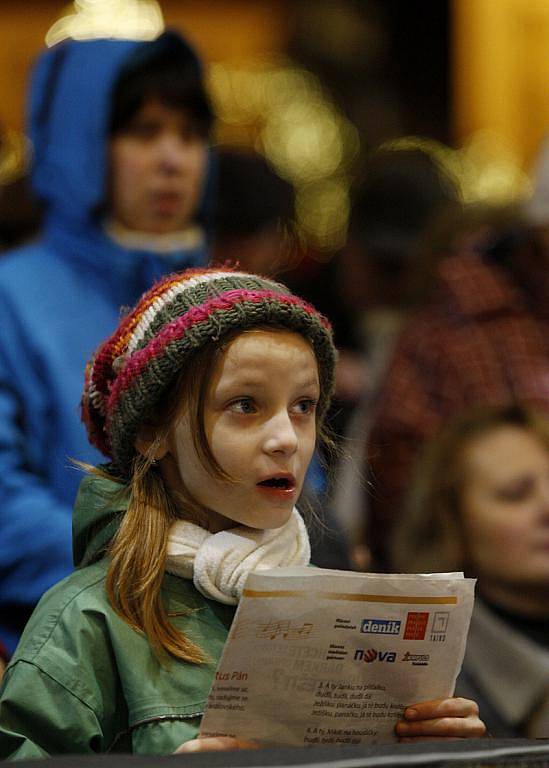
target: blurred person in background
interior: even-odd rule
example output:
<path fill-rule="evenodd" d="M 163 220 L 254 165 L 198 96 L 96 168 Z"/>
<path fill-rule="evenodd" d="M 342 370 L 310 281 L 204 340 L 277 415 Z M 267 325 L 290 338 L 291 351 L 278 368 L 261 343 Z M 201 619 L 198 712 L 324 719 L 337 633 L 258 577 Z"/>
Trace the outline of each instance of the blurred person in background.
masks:
<path fill-rule="evenodd" d="M 372 551 L 375 568 L 392 569 L 388 547 L 392 529 L 401 518 L 403 498 L 422 444 L 434 436 L 443 424 L 478 404 L 496 405 L 520 401 L 549 412 L 549 327 L 547 310 L 549 294 L 549 251 L 545 251 L 531 224 L 517 210 L 472 207 L 455 225 L 453 236 L 447 243 L 445 256 L 438 263 L 432 294 L 425 306 L 409 317 L 399 337 L 382 386 L 368 447 L 367 457 L 373 487 L 365 541 Z"/>
<path fill-rule="evenodd" d="M 0 638 L 11 652 L 28 617 L 44 591 L 72 570 L 71 535 L 71 508 L 80 478 L 69 459 L 97 462 L 99 456 L 90 449 L 78 416 L 82 369 L 93 348 L 118 324 L 121 308 L 130 305 L 162 274 L 206 262 L 208 140 L 212 117 L 197 56 L 179 35 L 169 32 L 150 42 L 110 40 L 66 41 L 43 53 L 34 70 L 30 96 L 30 133 L 34 149 L 32 185 L 44 208 L 43 232 L 37 242 L 0 258 L 0 530 Z"/>
<path fill-rule="evenodd" d="M 251 272 L 267 276 L 274 276 L 288 269 L 295 260 L 297 244 L 295 234 L 295 193 L 291 183 L 279 176 L 267 160 L 260 154 L 244 148 L 216 147 L 217 196 L 213 220 L 213 236 L 211 248 L 211 259 L 213 263 L 232 264 Z"/>
<path fill-rule="evenodd" d="M 456 695 L 475 698 L 490 735 L 498 737 L 549 737 L 549 419 L 518 405 L 474 410 L 446 425 L 426 448 L 408 490 L 406 509 L 393 538 L 393 563 L 402 572 L 465 571 L 468 576 L 478 578 L 478 593 L 468 638 L 464 664 L 456 688 Z"/>
<path fill-rule="evenodd" d="M 356 567 L 368 569 L 370 560 L 368 549 L 361 546 L 371 493 L 362 464 L 374 409 L 380 393 L 380 388 L 397 336 L 408 313 L 424 301 L 433 277 L 434 252 L 426 247 L 425 234 L 439 217 L 461 212 L 459 189 L 453 179 L 433 156 L 420 148 L 394 148 L 382 146 L 371 154 L 354 189 L 348 244 L 336 261 L 338 287 L 359 343 L 355 349 L 347 348 L 342 351 L 338 365 L 338 387 L 336 394 L 350 413 L 344 425 L 343 458 L 337 471 L 334 505 L 335 516 L 348 535 Z"/>
<path fill-rule="evenodd" d="M 295 227 L 295 191 L 291 183 L 281 177 L 262 155 L 244 148 L 216 147 L 216 170 L 217 192 L 213 223 L 211 258 L 213 263 L 226 264 L 267 276 L 279 276 L 284 273 L 282 279 L 291 283 L 296 274 L 291 271 L 302 255 Z M 316 451 L 309 466 L 303 491 L 302 503 L 313 510 L 320 524 L 311 536 L 312 555 L 311 562 L 320 567 L 346 569 L 350 567 L 346 541 L 338 524 L 332 517 L 324 500 L 329 481 L 325 466 L 329 457 L 322 457 Z"/>

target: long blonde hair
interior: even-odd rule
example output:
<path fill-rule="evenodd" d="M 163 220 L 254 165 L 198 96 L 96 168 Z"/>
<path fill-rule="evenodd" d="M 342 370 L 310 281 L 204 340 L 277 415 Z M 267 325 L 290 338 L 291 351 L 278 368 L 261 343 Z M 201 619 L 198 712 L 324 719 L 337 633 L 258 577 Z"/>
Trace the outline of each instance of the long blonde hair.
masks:
<path fill-rule="evenodd" d="M 520 428 L 536 436 L 549 451 L 549 418 L 519 404 L 505 406 L 478 408 L 448 423 L 426 447 L 417 465 L 403 513 L 392 542 L 392 561 L 395 569 L 405 572 L 424 572 L 464 570 L 468 567 L 467 554 L 468 548 L 461 521 L 461 509 L 465 472 L 464 461 L 465 453 L 472 441 L 506 425 Z"/>

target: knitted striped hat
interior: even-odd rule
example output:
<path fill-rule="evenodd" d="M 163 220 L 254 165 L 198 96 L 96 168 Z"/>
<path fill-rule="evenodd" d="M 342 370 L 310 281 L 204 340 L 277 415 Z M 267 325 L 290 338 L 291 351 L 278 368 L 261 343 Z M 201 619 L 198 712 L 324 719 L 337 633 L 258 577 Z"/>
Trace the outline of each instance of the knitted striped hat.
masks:
<path fill-rule="evenodd" d="M 166 277 L 143 295 L 134 309 L 123 319 L 114 333 L 99 348 L 87 366 L 82 403 L 82 419 L 86 426 L 90 442 L 109 458 L 118 472 L 128 476 L 135 453 L 134 443 L 143 420 L 187 363 L 192 363 L 193 353 L 211 341 L 218 341 L 229 332 L 271 325 L 298 332 L 311 342 L 318 363 L 321 389 L 319 418 L 325 414 L 333 390 L 335 355 L 330 323 L 310 305 L 290 292 L 282 285 L 259 276 L 223 269 L 189 270 Z"/>

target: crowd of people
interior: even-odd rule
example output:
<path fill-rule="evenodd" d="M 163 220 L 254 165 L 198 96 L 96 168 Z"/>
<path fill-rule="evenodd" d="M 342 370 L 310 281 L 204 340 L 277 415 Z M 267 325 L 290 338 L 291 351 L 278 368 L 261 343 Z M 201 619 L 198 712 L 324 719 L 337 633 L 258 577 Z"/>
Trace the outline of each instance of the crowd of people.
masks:
<path fill-rule="evenodd" d="M 180 33 L 166 32 L 152 42 L 67 40 L 42 53 L 33 69 L 28 127 L 33 146 L 29 227 L 0 257 L 0 672 L 0 760 L 110 751 L 154 754 L 253 747 L 254 740 L 198 739 L 200 717 L 246 576 L 261 561 L 265 567 L 299 564 L 388 572 L 462 571 L 478 579 L 478 591 L 465 658 L 454 697 L 410 703 L 395 729 L 401 739 L 495 736 L 549 737 L 549 391 L 549 269 L 549 203 L 542 183 L 531 200 L 512 208 L 463 204 L 458 183 L 427 150 L 383 147 L 371 152 L 355 184 L 348 242 L 326 265 L 312 259 L 294 227 L 294 191 L 258 153 L 211 146 L 213 115 L 199 58 Z M 320 537 L 299 511 L 303 498 L 324 519 Z"/>

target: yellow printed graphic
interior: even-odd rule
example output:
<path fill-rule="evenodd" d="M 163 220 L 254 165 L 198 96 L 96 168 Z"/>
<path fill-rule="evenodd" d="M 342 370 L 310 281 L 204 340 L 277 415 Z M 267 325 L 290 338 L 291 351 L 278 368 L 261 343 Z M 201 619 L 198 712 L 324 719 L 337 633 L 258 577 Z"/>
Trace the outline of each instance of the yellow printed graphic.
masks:
<path fill-rule="evenodd" d="M 288 620 L 281 620 L 279 621 L 272 621 L 267 623 L 259 624 L 256 634 L 256 638 L 261 639 L 268 639 L 272 640 L 276 639 L 295 640 L 310 638 L 313 627 L 313 623 L 305 623 L 301 626 L 292 625 L 292 622 Z"/>
<path fill-rule="evenodd" d="M 457 596 L 445 596 L 441 597 L 429 596 L 421 596 L 358 594 L 352 594 L 329 592 L 312 592 L 301 590 L 291 590 L 265 591 L 245 589 L 243 595 L 250 598 L 271 598 L 308 597 L 312 594 L 320 598 L 344 601 L 401 604 L 428 605 L 455 605 L 459 602 Z"/>

